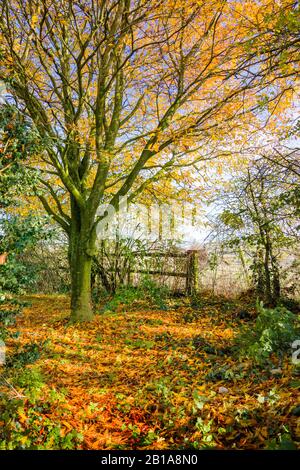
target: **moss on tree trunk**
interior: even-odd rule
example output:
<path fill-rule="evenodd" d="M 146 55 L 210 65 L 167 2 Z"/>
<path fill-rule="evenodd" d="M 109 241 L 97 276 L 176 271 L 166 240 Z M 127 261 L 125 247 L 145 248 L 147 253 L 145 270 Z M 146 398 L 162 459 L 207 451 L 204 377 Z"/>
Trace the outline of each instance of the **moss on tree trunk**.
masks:
<path fill-rule="evenodd" d="M 93 312 L 91 294 L 91 285 L 92 263 L 93 249 L 95 246 L 95 241 L 91 235 L 89 215 L 82 214 L 73 203 L 73 211 L 72 225 L 69 240 L 69 262 L 71 278 L 71 321 L 90 321 L 93 317 Z"/>
<path fill-rule="evenodd" d="M 91 258 L 82 253 L 77 253 L 77 257 L 73 255 L 72 263 L 70 267 L 71 273 L 71 321 L 89 321 L 93 319 L 93 314 L 91 296 L 91 265 L 92 261 Z"/>

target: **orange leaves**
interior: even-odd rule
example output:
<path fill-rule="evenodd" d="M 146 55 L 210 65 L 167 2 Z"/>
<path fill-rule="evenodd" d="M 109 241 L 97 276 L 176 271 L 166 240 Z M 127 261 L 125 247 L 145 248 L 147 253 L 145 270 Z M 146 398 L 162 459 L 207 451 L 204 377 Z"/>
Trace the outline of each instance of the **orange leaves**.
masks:
<path fill-rule="evenodd" d="M 49 192 L 49 210 L 69 213 L 70 192 L 79 200 L 89 200 L 93 208 L 100 188 L 106 187 L 105 199 L 110 200 L 130 174 L 124 189 L 134 191 L 148 179 L 147 197 L 153 199 L 153 193 L 161 195 L 161 199 L 170 199 L 174 194 L 187 200 L 195 195 L 205 195 L 200 175 L 210 172 L 202 168 L 194 168 L 193 164 L 205 159 L 205 167 L 211 168 L 210 159 L 217 157 L 226 140 L 231 148 L 241 133 L 256 120 L 251 110 L 256 101 L 254 77 L 249 90 L 245 85 L 247 73 L 245 44 L 252 35 L 259 35 L 265 13 L 278 13 L 279 7 L 276 0 L 250 2 L 213 0 L 186 1 L 168 0 L 138 3 L 139 12 L 124 11 L 124 1 L 111 10 L 109 1 L 100 2 L 98 14 L 88 3 L 84 6 L 64 0 L 58 2 L 44 1 L 45 19 L 40 10 L 32 11 L 31 3 L 5 0 L 3 4 L 3 18 L 0 26 L 1 44 L 4 59 L 1 64 L 0 77 L 11 77 L 11 93 L 25 101 L 31 117 L 47 142 L 47 149 L 40 159 L 48 163 L 44 169 L 49 173 L 47 181 L 60 195 L 62 207 Z M 145 147 L 160 155 L 150 159 L 147 174 L 140 167 L 132 187 L 132 169 L 139 160 Z M 279 104 L 274 102 L 272 111 L 281 115 L 290 102 L 288 97 Z M 215 166 L 218 178 L 224 168 L 237 158 L 230 152 L 230 158 Z M 151 167 L 165 169 L 155 178 L 151 180 Z M 172 151 L 183 153 L 183 158 L 171 160 Z M 129 26 L 124 30 L 121 18 L 126 16 Z M 41 161 L 31 161 L 32 166 L 40 168 Z M 108 175 L 100 169 L 107 164 L 109 168 Z M 53 178 L 53 171 L 59 174 L 60 182 Z M 94 195 L 87 194 L 94 186 Z M 108 20 L 99 22 L 100 17 Z"/>
<path fill-rule="evenodd" d="M 75 429 L 84 436 L 79 448 L 90 449 L 139 448 L 160 449 L 177 448 L 198 442 L 197 446 L 212 445 L 221 449 L 245 449 L 266 448 L 272 436 L 281 434 L 284 428 L 290 428 L 294 438 L 299 443 L 300 438 L 299 419 L 291 414 L 299 395 L 298 390 L 290 385 L 293 371 L 290 363 L 282 364 L 283 375 L 279 377 L 270 376 L 269 371 L 255 370 L 249 361 L 241 362 L 230 353 L 225 353 L 237 331 L 237 325 L 232 321 L 229 329 L 221 303 L 210 302 L 204 295 L 205 305 L 195 311 L 193 322 L 185 323 L 184 318 L 191 307 L 183 304 L 174 310 L 169 305 L 169 310 L 163 312 L 145 309 L 105 313 L 97 316 L 91 324 L 67 326 L 64 319 L 67 315 L 67 299 L 62 296 L 33 296 L 32 302 L 21 322 L 24 342 L 34 334 L 37 341 L 49 338 L 50 342 L 36 366 L 40 368 L 46 385 L 42 390 L 39 398 L 48 409 L 41 415 L 39 409 L 35 409 L 36 416 L 59 424 L 61 437 L 65 437 Z M 29 411 L 25 407 L 19 409 L 16 418 L 26 428 Z M 228 393 L 219 393 L 220 386 L 226 388 Z"/>
<path fill-rule="evenodd" d="M 23 424 L 26 423 L 27 419 L 28 419 L 27 415 L 25 413 L 23 408 L 19 408 L 18 412 L 18 416 L 19 422 Z"/>

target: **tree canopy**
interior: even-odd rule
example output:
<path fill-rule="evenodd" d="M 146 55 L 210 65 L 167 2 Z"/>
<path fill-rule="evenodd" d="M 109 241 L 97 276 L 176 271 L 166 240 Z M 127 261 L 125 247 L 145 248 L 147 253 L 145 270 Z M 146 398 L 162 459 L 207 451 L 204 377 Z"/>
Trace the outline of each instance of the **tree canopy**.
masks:
<path fill-rule="evenodd" d="M 117 211 L 121 197 L 126 196 L 130 203 L 149 187 L 166 178 L 175 182 L 167 187 L 175 193 L 179 178 L 190 178 L 196 164 L 214 151 L 217 142 L 217 151 L 222 154 L 222 143 L 235 138 L 239 129 L 246 129 L 254 121 L 259 124 L 264 120 L 259 112 L 267 101 L 268 112 L 275 113 L 283 96 L 290 88 L 286 74 L 274 76 L 268 53 L 264 52 L 264 42 L 269 42 L 269 29 L 277 26 L 280 15 L 289 19 L 289 25 L 295 24 L 285 12 L 293 11 L 294 6 L 291 2 L 259 1 L 244 4 L 238 1 L 212 0 L 195 1 L 165 0 L 107 0 L 99 1 L 41 0 L 3 0 L 1 7 L 0 31 L 1 51 L 0 79 L 6 83 L 9 99 L 13 99 L 22 113 L 30 118 L 45 148 L 35 165 L 41 173 L 40 182 L 45 191 L 38 195 L 44 207 L 68 234 L 70 266 L 72 274 L 72 310 L 75 318 L 90 317 L 90 266 L 95 247 L 97 225 L 106 214 L 98 214 L 99 204 L 108 203 Z M 294 25 L 290 27 L 289 47 L 293 48 Z M 277 55 L 280 63 L 282 46 Z"/>

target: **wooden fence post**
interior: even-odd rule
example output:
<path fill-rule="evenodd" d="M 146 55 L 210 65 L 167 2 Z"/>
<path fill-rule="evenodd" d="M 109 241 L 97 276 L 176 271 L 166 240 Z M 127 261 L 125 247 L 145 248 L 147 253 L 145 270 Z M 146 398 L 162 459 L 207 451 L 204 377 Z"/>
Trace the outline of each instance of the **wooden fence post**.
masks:
<path fill-rule="evenodd" d="M 187 253 L 187 266 L 186 287 L 186 291 L 187 295 L 191 295 L 195 293 L 198 289 L 198 272 L 199 262 L 198 264 L 199 258 L 199 254 L 198 250 L 188 250 Z"/>

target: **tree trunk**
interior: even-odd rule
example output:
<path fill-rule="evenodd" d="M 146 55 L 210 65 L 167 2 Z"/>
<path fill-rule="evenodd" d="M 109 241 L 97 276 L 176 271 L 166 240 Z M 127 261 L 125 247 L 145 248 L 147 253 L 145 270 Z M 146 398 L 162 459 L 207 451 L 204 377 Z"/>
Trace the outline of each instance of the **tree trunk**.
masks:
<path fill-rule="evenodd" d="M 71 278 L 71 321 L 89 321 L 93 319 L 93 314 L 91 296 L 91 269 L 92 259 L 82 251 L 80 254 L 80 247 L 76 253 L 72 253 L 72 260 L 70 264 Z"/>
<path fill-rule="evenodd" d="M 271 279 L 271 275 L 269 263 L 270 261 L 270 247 L 268 241 L 265 245 L 264 269 L 265 279 L 265 293 L 264 291 L 265 297 L 265 301 L 267 305 L 272 305 L 272 296 Z"/>
<path fill-rule="evenodd" d="M 90 321 L 93 317 L 93 313 L 91 293 L 92 260 L 95 243 L 91 236 L 88 217 L 84 217 L 77 209 L 76 217 L 73 216 L 71 230 L 69 238 L 69 263 L 71 278 L 71 320 L 75 322 L 80 321 Z"/>
<path fill-rule="evenodd" d="M 276 305 L 278 302 L 280 298 L 281 293 L 280 278 L 279 271 L 276 265 L 274 268 L 273 266 L 273 303 Z"/>
<path fill-rule="evenodd" d="M 281 293 L 280 278 L 280 274 L 279 270 L 278 261 L 276 257 L 273 252 L 273 247 L 271 242 L 270 248 L 271 247 L 270 251 L 271 255 L 272 278 L 272 297 L 273 303 L 276 307 L 280 298 Z"/>
<path fill-rule="evenodd" d="M 256 292 L 260 300 L 264 300 L 265 284 L 264 268 L 263 255 L 262 248 L 259 246 L 256 251 L 254 264 L 253 267 L 254 272 L 253 273 L 254 280 Z"/>
<path fill-rule="evenodd" d="M 269 258 L 267 263 L 268 267 L 266 274 L 268 274 L 268 279 L 269 283 L 267 285 L 267 290 L 266 294 L 268 303 L 273 307 L 275 307 L 280 297 L 280 279 L 277 261 L 273 253 L 273 247 L 271 238 L 270 233 L 266 230 L 266 256 Z"/>

